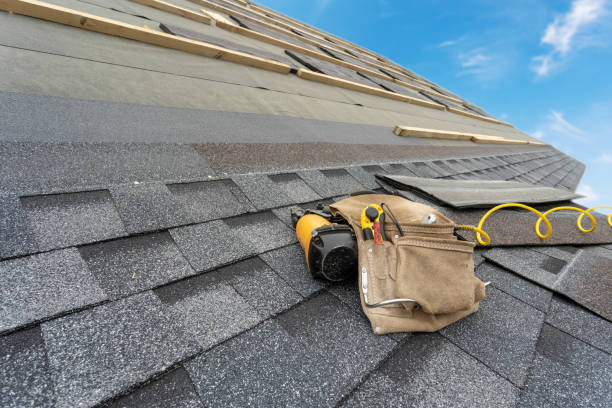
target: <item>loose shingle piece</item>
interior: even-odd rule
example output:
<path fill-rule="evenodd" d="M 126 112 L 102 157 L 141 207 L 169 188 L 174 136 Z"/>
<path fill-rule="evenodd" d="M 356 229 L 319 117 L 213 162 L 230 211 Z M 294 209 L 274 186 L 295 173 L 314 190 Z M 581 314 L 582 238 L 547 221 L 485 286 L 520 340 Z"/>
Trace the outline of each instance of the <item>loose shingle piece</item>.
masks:
<path fill-rule="evenodd" d="M 49 357 L 50 372 L 55 382 L 56 407 L 89 406 L 101 402 L 146 380 L 153 375 L 163 372 L 176 363 L 198 352 L 198 347 L 190 341 L 186 333 L 163 307 L 160 301 L 150 291 L 42 324 L 42 330 Z"/>
<path fill-rule="evenodd" d="M 66 249 L 0 262 L 0 332 L 13 329 L 23 325 L 105 300 L 107 296 L 100 287 L 76 249 Z"/>
<path fill-rule="evenodd" d="M 0 258 L 26 254 L 37 251 L 37 245 L 33 234 L 30 228 L 24 211 L 17 196 L 13 195 L 4 195 L 0 194 Z"/>

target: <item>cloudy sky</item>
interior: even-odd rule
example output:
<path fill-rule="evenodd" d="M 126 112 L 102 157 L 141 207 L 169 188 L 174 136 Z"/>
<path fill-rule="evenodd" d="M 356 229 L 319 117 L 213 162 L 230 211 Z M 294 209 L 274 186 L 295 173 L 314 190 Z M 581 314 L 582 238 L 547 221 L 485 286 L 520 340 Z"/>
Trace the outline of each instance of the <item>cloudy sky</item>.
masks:
<path fill-rule="evenodd" d="M 436 0 L 259 0 L 262 4 L 373 50 L 407 67 L 484 108 L 495 116 L 513 123 L 518 128 L 577 158 L 588 166 L 579 191 L 588 196 L 582 203 L 586 205 L 612 205 L 612 0 L 512 0 L 508 1 L 462 0 L 458 1 Z"/>

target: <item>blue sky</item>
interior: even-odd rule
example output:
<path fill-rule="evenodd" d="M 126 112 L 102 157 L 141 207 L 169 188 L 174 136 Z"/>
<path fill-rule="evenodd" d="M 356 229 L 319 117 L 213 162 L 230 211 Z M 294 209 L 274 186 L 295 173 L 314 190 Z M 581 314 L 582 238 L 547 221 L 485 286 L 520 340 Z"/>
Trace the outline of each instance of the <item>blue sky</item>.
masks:
<path fill-rule="evenodd" d="M 578 191 L 588 195 L 584 205 L 612 205 L 612 0 L 570 0 L 566 1 L 522 0 L 501 1 L 467 0 L 463 1 L 435 0 L 258 0 L 262 4 L 379 53 L 441 85 L 485 109 L 495 116 L 513 123 L 517 128 L 546 142 L 582 161 L 588 167 Z"/>

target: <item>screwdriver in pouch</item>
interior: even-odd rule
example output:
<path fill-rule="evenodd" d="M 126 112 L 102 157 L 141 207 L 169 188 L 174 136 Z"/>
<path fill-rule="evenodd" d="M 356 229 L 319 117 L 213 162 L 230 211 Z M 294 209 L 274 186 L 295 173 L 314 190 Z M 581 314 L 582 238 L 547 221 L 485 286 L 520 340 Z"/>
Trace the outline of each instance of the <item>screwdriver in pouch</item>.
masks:
<path fill-rule="evenodd" d="M 380 206 L 376 204 L 370 204 L 361 212 L 361 224 L 365 240 L 374 240 L 375 244 L 382 244 L 384 237 L 384 230 L 383 232 L 385 217 L 384 212 Z"/>

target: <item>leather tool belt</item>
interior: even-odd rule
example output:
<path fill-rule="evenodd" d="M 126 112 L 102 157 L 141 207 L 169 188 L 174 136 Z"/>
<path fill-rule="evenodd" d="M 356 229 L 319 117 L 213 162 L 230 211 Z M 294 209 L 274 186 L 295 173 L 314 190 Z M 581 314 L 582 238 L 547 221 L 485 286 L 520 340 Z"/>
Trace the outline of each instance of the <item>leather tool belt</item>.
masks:
<path fill-rule="evenodd" d="M 332 214 L 342 216 L 354 230 L 357 239 L 359 287 L 362 307 L 372 326 L 374 333 L 379 334 L 416 331 L 433 332 L 477 311 L 479 302 L 485 297 L 485 284 L 474 275 L 473 251 L 475 243 L 458 240 L 454 233 L 455 223 L 436 210 L 426 205 L 413 202 L 398 196 L 378 194 L 352 196 L 329 206 Z M 365 239 L 361 227 L 360 216 L 364 208 L 371 204 L 383 205 L 391 210 L 397 223 L 401 228 L 401 232 L 390 217 L 386 217 L 383 228 L 385 236 L 381 244 Z M 423 219 L 435 219 L 434 224 L 423 223 Z"/>

